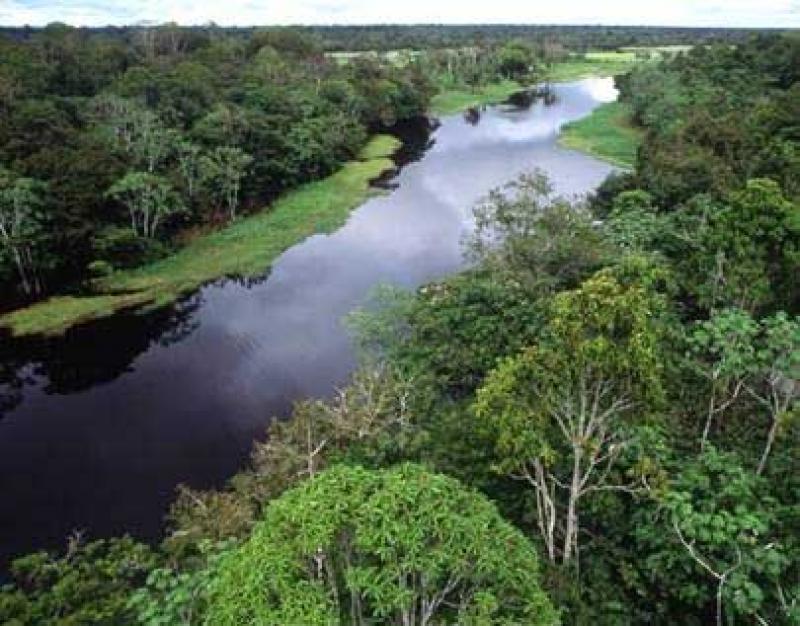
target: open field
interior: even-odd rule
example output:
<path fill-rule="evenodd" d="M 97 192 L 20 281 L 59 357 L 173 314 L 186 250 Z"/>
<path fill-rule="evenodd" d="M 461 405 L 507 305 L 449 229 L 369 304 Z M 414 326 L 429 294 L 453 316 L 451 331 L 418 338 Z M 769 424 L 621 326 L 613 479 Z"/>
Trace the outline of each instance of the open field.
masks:
<path fill-rule="evenodd" d="M 634 165 L 638 148 L 640 144 L 642 131 L 631 124 L 629 104 L 621 102 L 613 102 L 597 108 L 590 116 L 567 125 L 563 127 L 559 143 L 565 147 L 581 151 L 622 167 L 630 168 Z"/>
<path fill-rule="evenodd" d="M 623 52 L 628 52 L 651 58 L 658 58 L 668 56 L 673 56 L 681 53 L 690 51 L 694 46 L 688 45 L 670 45 L 668 46 L 651 46 L 647 47 L 643 46 L 632 46 L 624 47 L 620 49 Z"/>
<path fill-rule="evenodd" d="M 373 138 L 363 150 L 359 159 L 348 163 L 328 178 L 307 184 L 277 200 L 272 207 L 237 221 L 224 229 L 197 238 L 173 255 L 135 270 L 117 272 L 94 283 L 94 294 L 83 296 L 58 296 L 19 310 L 0 316 L 0 327 L 8 328 L 14 336 L 37 334 L 56 335 L 77 324 L 111 315 L 124 309 L 139 308 L 150 309 L 169 304 L 210 281 L 227 276 L 253 277 L 262 275 L 273 260 L 288 248 L 315 233 L 332 231 L 345 222 L 351 210 L 359 205 L 373 192 L 369 185 L 370 181 L 394 166 L 390 157 L 400 144 L 394 137 L 381 135 Z"/>

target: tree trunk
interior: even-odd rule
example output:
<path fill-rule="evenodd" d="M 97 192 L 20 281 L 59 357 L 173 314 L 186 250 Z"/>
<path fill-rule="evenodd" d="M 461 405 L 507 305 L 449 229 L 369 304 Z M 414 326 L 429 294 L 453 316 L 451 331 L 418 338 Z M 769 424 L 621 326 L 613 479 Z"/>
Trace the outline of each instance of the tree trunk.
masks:
<path fill-rule="evenodd" d="M 29 274 L 29 278 L 34 295 L 38 295 L 43 291 L 41 283 L 33 258 L 30 248 L 27 245 L 22 248 Z"/>
<path fill-rule="evenodd" d="M 716 383 L 712 383 L 712 388 L 709 401 L 708 412 L 701 440 L 701 451 L 704 450 L 707 443 L 715 411 L 716 387 Z"/>
<path fill-rule="evenodd" d="M 769 430 L 765 447 L 757 469 L 757 475 L 762 475 L 766 468 L 766 465 L 776 438 L 780 420 L 779 420 L 777 416 L 773 416 L 771 425 Z"/>
<path fill-rule="evenodd" d="M 18 247 L 12 245 L 13 256 L 18 270 L 24 293 L 29 296 L 33 295 L 33 291 L 30 279 L 29 279 L 24 260 Z"/>
<path fill-rule="evenodd" d="M 581 474 L 580 470 L 581 464 L 582 452 L 579 445 L 574 445 L 574 455 L 572 479 L 570 489 L 564 543 L 563 562 L 568 563 L 571 559 L 573 555 L 573 551 L 577 552 L 578 542 L 578 500 L 580 496 L 581 484 Z"/>

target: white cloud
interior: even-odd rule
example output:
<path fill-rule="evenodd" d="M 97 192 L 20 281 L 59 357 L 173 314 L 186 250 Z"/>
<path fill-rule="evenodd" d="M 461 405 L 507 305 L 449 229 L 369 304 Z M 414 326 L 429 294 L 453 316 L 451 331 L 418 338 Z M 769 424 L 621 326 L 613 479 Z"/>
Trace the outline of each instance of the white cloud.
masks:
<path fill-rule="evenodd" d="M 508 0 L 468 3 L 461 0 L 406 0 L 391 2 L 371 0 L 65 0 L 58 2 L 47 0 L 0 0 L 0 24 L 13 25 L 29 24 L 40 25 L 53 21 L 62 21 L 77 25 L 125 24 L 140 21 L 174 21 L 184 24 L 199 24 L 211 21 L 224 25 L 315 23 L 516 23 L 621 24 L 757 27 L 800 27 L 800 9 L 796 0 L 672 0 L 668 2 L 643 2 L 639 0 L 562 0 L 558 2 Z"/>

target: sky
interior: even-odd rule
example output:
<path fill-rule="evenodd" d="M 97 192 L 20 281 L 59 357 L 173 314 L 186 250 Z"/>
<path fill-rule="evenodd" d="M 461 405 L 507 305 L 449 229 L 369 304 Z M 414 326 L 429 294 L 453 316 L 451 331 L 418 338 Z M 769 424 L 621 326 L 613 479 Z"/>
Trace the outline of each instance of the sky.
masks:
<path fill-rule="evenodd" d="M 800 28 L 800 0 L 476 0 L 270 0 L 0 0 L 0 25 L 43 25 L 56 20 L 79 26 L 123 25 L 147 21 L 159 22 L 174 21 L 184 25 L 214 22 L 223 25 L 418 23 L 497 23 L 657 25 Z"/>

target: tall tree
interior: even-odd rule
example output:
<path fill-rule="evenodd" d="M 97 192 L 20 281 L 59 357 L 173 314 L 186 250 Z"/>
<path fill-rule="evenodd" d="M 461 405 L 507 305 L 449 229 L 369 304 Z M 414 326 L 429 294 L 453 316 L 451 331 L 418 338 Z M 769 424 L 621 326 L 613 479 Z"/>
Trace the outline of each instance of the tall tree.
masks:
<path fill-rule="evenodd" d="M 700 447 L 707 445 L 714 420 L 719 422 L 722 414 L 738 401 L 749 399 L 755 403 L 756 415 L 759 408 L 767 414 L 769 426 L 756 471 L 761 475 L 765 470 L 772 450 L 779 432 L 787 427 L 797 411 L 800 394 L 800 318 L 791 319 L 784 311 L 758 322 L 744 311 L 734 309 L 718 312 L 710 320 L 696 324 L 690 338 L 695 368 L 710 381 L 709 401 Z"/>
<path fill-rule="evenodd" d="M 130 172 L 114 184 L 107 192 L 108 196 L 115 199 L 123 204 L 128 208 L 133 232 L 137 235 L 148 238 L 155 238 L 158 226 L 168 217 L 184 209 L 181 200 L 165 179 L 146 172 Z"/>
<path fill-rule="evenodd" d="M 249 165 L 253 162 L 253 158 L 240 149 L 233 147 L 218 147 L 209 155 L 201 158 L 201 168 L 204 180 L 211 193 L 225 204 L 231 220 L 235 219 L 238 206 L 242 182 L 247 172 Z"/>
<path fill-rule="evenodd" d="M 338 623 L 356 626 L 379 622 L 418 626 L 445 624 L 525 623 L 533 626 L 557 624 L 557 615 L 539 585 L 536 552 L 525 536 L 501 518 L 494 506 L 484 497 L 469 490 L 456 481 L 414 465 L 404 465 L 392 470 L 374 471 L 344 466 L 333 468 L 287 492 L 271 504 L 249 540 L 222 562 L 212 586 L 207 621 L 219 625 L 293 624 L 324 625 Z"/>
<path fill-rule="evenodd" d="M 3 247 L 13 260 L 23 292 L 28 296 L 38 295 L 42 290 L 42 285 L 38 271 L 35 248 L 43 227 L 41 210 L 43 203 L 44 184 L 31 178 L 18 177 L 8 170 L 0 168 L 0 237 Z"/>
<path fill-rule="evenodd" d="M 603 491 L 633 491 L 637 486 L 637 478 L 620 475 L 615 465 L 635 441 L 636 427 L 641 426 L 662 395 L 659 326 L 655 319 L 660 306 L 656 298 L 639 286 L 622 286 L 607 269 L 585 282 L 578 290 L 557 294 L 539 341 L 518 355 L 501 362 L 477 394 L 475 411 L 494 439 L 499 470 L 528 483 L 535 491 L 537 523 L 551 561 L 571 562 L 578 552 L 581 507 L 586 496 Z"/>
<path fill-rule="evenodd" d="M 190 201 L 194 199 L 198 184 L 201 178 L 201 151 L 200 147 L 187 141 L 182 141 L 177 144 L 176 149 L 179 170 L 184 183 L 186 187 L 186 192 L 187 196 Z"/>

